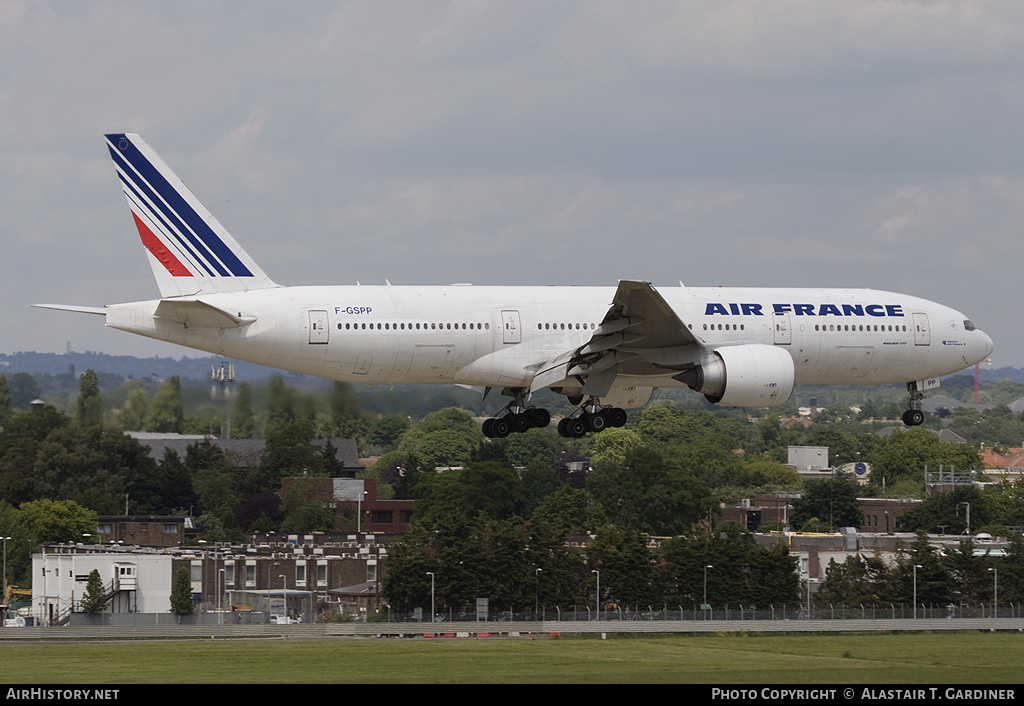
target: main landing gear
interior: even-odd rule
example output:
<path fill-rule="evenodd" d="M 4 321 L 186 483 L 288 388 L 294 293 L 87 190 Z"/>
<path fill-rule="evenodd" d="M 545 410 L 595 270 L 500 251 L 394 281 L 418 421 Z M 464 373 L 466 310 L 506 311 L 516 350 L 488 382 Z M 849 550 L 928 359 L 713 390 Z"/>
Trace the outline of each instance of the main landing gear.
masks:
<path fill-rule="evenodd" d="M 924 413 L 921 409 L 921 402 L 924 398 L 924 394 L 919 391 L 916 382 L 908 382 L 907 386 L 909 401 L 909 409 L 904 412 L 902 416 L 902 420 L 905 425 L 909 427 L 920 426 L 924 420 Z"/>
<path fill-rule="evenodd" d="M 599 410 L 596 404 L 591 404 L 590 409 L 581 411 L 578 416 L 564 418 L 557 424 L 557 432 L 564 438 L 580 438 L 589 432 L 597 433 L 609 427 L 621 427 L 625 425 L 627 420 L 627 414 L 623 409 L 615 407 L 607 407 Z"/>
<path fill-rule="evenodd" d="M 503 410 L 504 414 L 500 414 L 483 422 L 482 431 L 487 438 L 505 438 L 513 433 L 522 433 L 534 428 L 543 428 L 549 426 L 551 415 L 547 409 L 530 407 L 525 407 L 525 395 L 516 395 L 515 400 Z M 577 415 L 561 419 L 557 426 L 558 434 L 564 438 L 581 438 L 589 432 L 597 433 L 609 427 L 621 427 L 626 424 L 627 414 L 623 409 L 616 407 L 608 407 L 600 408 L 598 401 L 592 398 Z M 582 398 L 577 398 L 574 404 L 582 403 Z"/>
<path fill-rule="evenodd" d="M 541 408 L 524 408 L 517 406 L 515 410 L 509 409 L 505 415 L 492 418 L 485 420 L 482 426 L 483 434 L 489 438 L 505 438 L 511 433 L 520 433 L 525 432 L 532 428 L 543 428 L 549 425 L 551 416 L 548 410 Z"/>

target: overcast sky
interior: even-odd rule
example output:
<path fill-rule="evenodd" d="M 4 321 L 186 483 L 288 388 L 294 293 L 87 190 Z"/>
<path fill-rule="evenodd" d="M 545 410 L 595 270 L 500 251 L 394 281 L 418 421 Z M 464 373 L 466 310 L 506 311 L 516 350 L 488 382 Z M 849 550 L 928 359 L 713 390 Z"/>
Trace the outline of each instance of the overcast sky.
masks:
<path fill-rule="evenodd" d="M 105 132 L 140 132 L 275 280 L 284 284 L 441 283 L 614 285 L 619 278 L 645 279 L 659 285 L 866 287 L 914 294 L 958 308 L 994 338 L 993 364 L 1024 366 L 1021 294 L 1024 237 L 1024 4 L 1017 0 L 905 2 L 715 0 L 710 2 L 215 2 L 0 2 L 0 229 L 1 352 L 87 350 L 121 354 L 178 356 L 195 352 L 104 328 L 99 317 L 25 308 L 36 301 L 91 305 L 155 298 L 158 292 L 102 138 Z"/>

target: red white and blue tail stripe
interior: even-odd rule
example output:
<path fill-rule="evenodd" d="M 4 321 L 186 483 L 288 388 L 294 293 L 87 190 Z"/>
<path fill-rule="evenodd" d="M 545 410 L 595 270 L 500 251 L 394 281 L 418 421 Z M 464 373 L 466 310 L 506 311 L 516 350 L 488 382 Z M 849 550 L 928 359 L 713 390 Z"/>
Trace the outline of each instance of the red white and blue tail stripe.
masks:
<path fill-rule="evenodd" d="M 277 286 L 149 146 L 137 134 L 107 134 L 106 141 L 143 244 L 147 251 L 162 297 L 176 297 L 207 293 L 260 289 Z"/>

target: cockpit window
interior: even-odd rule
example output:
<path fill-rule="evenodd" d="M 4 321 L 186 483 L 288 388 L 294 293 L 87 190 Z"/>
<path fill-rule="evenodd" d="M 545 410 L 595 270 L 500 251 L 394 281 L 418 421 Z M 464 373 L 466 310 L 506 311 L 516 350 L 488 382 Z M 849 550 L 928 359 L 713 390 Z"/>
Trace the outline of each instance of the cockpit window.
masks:
<path fill-rule="evenodd" d="M 969 320 L 965 320 L 964 323 L 964 329 L 967 331 L 972 331 L 976 329 L 976 326 Z"/>

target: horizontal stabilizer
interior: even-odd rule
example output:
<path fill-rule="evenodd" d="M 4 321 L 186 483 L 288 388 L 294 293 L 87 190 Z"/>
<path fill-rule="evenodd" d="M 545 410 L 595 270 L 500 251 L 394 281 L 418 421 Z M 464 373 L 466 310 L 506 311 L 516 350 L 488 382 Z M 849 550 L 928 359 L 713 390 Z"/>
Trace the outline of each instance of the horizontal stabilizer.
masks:
<path fill-rule="evenodd" d="M 32 307 L 74 312 L 98 315 L 106 315 L 106 307 L 92 307 L 72 305 L 48 304 L 33 304 Z"/>
<path fill-rule="evenodd" d="M 155 312 L 157 317 L 176 321 L 189 326 L 220 328 L 234 328 L 246 325 L 256 321 L 256 317 L 248 316 L 242 316 L 240 311 L 236 314 L 198 300 L 171 300 L 165 299 L 160 302 Z"/>

